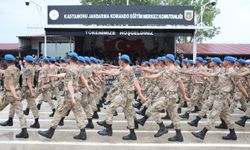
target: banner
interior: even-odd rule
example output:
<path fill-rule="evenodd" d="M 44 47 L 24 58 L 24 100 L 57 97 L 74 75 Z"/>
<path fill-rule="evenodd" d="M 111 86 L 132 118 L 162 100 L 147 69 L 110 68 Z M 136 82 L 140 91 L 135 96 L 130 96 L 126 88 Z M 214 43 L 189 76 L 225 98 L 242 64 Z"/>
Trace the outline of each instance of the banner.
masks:
<path fill-rule="evenodd" d="M 135 26 L 168 25 L 194 25 L 194 6 L 48 6 L 48 24 L 61 25 L 65 24 L 70 25 L 82 24 L 83 25 L 102 25 L 115 26 L 113 25 L 122 26 Z"/>

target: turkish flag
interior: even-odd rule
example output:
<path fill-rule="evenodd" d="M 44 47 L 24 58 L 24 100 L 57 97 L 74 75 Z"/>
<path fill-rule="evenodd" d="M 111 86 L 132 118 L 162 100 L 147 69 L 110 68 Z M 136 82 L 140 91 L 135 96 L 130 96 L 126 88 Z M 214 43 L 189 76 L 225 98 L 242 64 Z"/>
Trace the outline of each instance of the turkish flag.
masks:
<path fill-rule="evenodd" d="M 107 51 L 119 52 L 124 53 L 124 52 L 128 53 L 139 52 L 144 50 L 144 44 L 142 39 L 130 40 L 123 37 L 119 37 L 121 38 L 109 39 L 111 38 L 104 39 L 103 44 L 104 42 L 104 49 Z"/>

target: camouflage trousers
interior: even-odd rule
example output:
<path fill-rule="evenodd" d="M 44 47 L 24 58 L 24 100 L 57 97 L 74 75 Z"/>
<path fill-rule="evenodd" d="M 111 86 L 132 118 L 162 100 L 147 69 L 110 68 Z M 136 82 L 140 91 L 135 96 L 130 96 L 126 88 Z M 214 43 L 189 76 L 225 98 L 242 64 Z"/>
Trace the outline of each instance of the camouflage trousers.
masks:
<path fill-rule="evenodd" d="M 144 107 L 149 108 L 151 104 L 152 105 L 155 101 L 157 101 L 156 97 L 159 92 L 160 92 L 160 88 L 156 86 L 157 87 L 153 88 L 154 89 L 150 92 L 148 93 L 150 93 L 149 96 L 148 96 L 146 101 L 143 105 Z"/>
<path fill-rule="evenodd" d="M 204 90 L 204 88 L 203 84 L 195 84 L 194 86 L 193 93 L 191 95 L 191 101 L 188 105 L 187 112 L 190 113 L 191 113 L 191 112 L 194 107 L 195 106 L 199 106 L 197 107 L 201 108 L 202 102 L 202 98 Z"/>
<path fill-rule="evenodd" d="M 28 107 L 31 111 L 35 119 L 39 118 L 39 112 L 36 105 L 35 99 L 31 97 L 29 90 L 27 87 L 24 87 L 22 91 L 22 97 L 23 101 L 25 98 L 27 102 L 27 109 Z M 14 118 L 15 110 L 13 106 L 11 105 L 9 112 L 9 117 Z"/>
<path fill-rule="evenodd" d="M 38 104 L 42 104 L 43 102 L 43 101 L 48 103 L 51 108 L 51 109 L 55 109 L 55 106 L 51 98 L 51 89 L 49 89 L 51 88 L 47 89 L 39 94 L 38 93 L 37 101 L 38 99 Z"/>
<path fill-rule="evenodd" d="M 201 119 L 202 118 L 207 114 L 209 110 L 213 105 L 214 101 L 216 97 L 216 91 L 214 90 L 208 90 L 209 92 L 208 96 L 209 95 L 207 99 L 205 99 L 202 105 L 201 110 L 198 115 Z"/>
<path fill-rule="evenodd" d="M 81 90 L 81 94 L 82 92 L 81 97 L 81 106 L 82 106 L 85 113 L 88 119 L 91 119 L 93 115 L 93 111 L 91 106 L 88 100 L 88 92 L 86 88 L 85 88 Z"/>
<path fill-rule="evenodd" d="M 160 111 L 165 110 L 167 111 L 173 123 L 175 129 L 180 129 L 180 120 L 177 112 L 176 101 L 177 97 L 177 93 L 175 92 L 167 92 L 163 94 L 159 97 L 155 103 L 154 103 L 147 109 L 146 114 L 148 117 L 152 117 L 153 120 L 158 124 L 163 122 L 160 115 Z"/>
<path fill-rule="evenodd" d="M 122 107 L 123 108 L 123 112 L 127 121 L 127 125 L 129 129 L 134 129 L 134 119 L 135 113 L 134 109 L 132 105 L 132 103 L 134 96 L 134 91 L 125 91 L 119 90 L 120 93 L 115 95 L 114 94 L 114 99 L 112 99 L 110 104 L 107 106 L 106 110 L 105 119 L 106 123 L 111 125 L 113 120 L 113 115 L 115 111 L 116 111 L 118 107 Z"/>
<path fill-rule="evenodd" d="M 21 129 L 22 128 L 27 128 L 27 122 L 24 116 L 23 111 L 23 106 L 21 102 L 17 100 L 13 97 L 11 92 L 7 91 L 8 92 L 3 93 L 5 92 L 0 92 L 0 111 L 2 111 L 4 109 L 10 104 L 13 109 L 14 109 L 14 113 L 16 113 L 19 119 Z M 21 96 L 21 92 L 19 91 L 17 91 L 17 95 L 20 96 Z"/>
<path fill-rule="evenodd" d="M 245 113 L 246 116 L 249 117 L 250 117 L 250 102 L 246 103 L 247 105 L 247 109 Z"/>
<path fill-rule="evenodd" d="M 81 104 L 81 94 L 80 92 L 76 92 L 75 95 L 76 104 L 72 104 L 72 102 L 70 97 L 68 93 L 65 94 L 63 102 L 57 109 L 53 118 L 51 122 L 51 126 L 52 128 L 56 128 L 58 125 L 62 117 L 65 117 L 69 110 L 73 110 L 72 111 L 75 117 L 76 121 L 76 123 L 79 129 L 81 129 L 85 128 L 86 124 L 85 122 L 86 118 L 85 112 L 84 112 L 82 107 Z"/>
<path fill-rule="evenodd" d="M 240 101 L 241 107 L 244 108 L 242 109 L 246 111 L 247 110 L 247 106 L 245 97 L 241 92 L 237 90 L 234 94 L 231 105 L 230 106 L 230 111 L 231 113 L 234 112 L 235 108 L 237 108 L 237 105 Z"/>
<path fill-rule="evenodd" d="M 215 97 L 214 104 L 213 102 L 213 107 L 210 113 L 206 123 L 206 128 L 209 130 L 211 130 L 214 126 L 216 119 L 220 118 L 224 120 L 229 128 L 229 129 L 233 129 L 234 127 L 234 122 L 230 112 L 229 105 L 230 94 L 229 93 L 223 92 L 224 93 L 217 94 Z"/>

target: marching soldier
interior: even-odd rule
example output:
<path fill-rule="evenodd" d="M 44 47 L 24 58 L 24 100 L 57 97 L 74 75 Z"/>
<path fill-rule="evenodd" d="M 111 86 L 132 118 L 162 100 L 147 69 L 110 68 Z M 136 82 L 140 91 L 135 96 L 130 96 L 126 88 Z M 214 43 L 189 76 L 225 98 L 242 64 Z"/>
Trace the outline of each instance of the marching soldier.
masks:
<path fill-rule="evenodd" d="M 0 72 L 4 74 L 4 92 L 0 100 L 1 100 L 0 105 L 0 112 L 10 104 L 14 109 L 14 111 L 17 115 L 19 119 L 20 125 L 20 126 L 22 129 L 22 130 L 18 135 L 17 133 L 16 138 L 28 138 L 29 136 L 28 132 L 27 131 L 27 123 L 22 110 L 23 106 L 21 102 L 21 93 L 19 85 L 19 79 L 20 73 L 19 69 L 15 66 L 15 59 L 13 55 L 8 54 L 4 57 L 7 68 L 7 69 L 3 71 Z"/>

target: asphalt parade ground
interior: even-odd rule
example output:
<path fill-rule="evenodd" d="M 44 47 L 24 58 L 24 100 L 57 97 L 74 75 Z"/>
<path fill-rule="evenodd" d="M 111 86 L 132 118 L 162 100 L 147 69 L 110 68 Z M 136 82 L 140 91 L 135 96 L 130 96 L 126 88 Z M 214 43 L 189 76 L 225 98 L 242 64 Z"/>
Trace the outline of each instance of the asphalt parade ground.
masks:
<path fill-rule="evenodd" d="M 29 139 L 16 139 L 15 135 L 20 132 L 19 122 L 16 115 L 14 119 L 14 125 L 11 127 L 4 127 L 0 126 L 0 150 L 75 150 L 79 149 L 100 150 L 152 150 L 150 149 L 159 150 L 201 150 L 205 149 L 218 150 L 250 150 L 250 121 L 248 120 L 245 127 L 235 126 L 238 139 L 237 141 L 228 141 L 222 140 L 222 136 L 228 134 L 228 130 L 213 129 L 209 131 L 204 141 L 197 139 L 192 136 L 191 132 L 200 130 L 204 127 L 206 120 L 202 119 L 197 128 L 189 126 L 186 122 L 195 118 L 195 114 L 191 114 L 189 120 L 181 120 L 182 131 L 184 138 L 184 142 L 179 143 L 177 142 L 168 142 L 168 138 L 173 136 L 176 132 L 171 128 L 168 133 L 158 138 L 153 138 L 158 129 L 158 125 L 151 119 L 147 121 L 144 127 L 140 126 L 138 130 L 136 130 L 137 137 L 137 141 L 123 141 L 122 136 L 126 135 L 130 132 L 126 129 L 127 124 L 121 109 L 118 110 L 118 116 L 114 116 L 113 127 L 113 137 L 102 137 L 96 133 L 103 128 L 97 125 L 96 122 L 104 119 L 105 109 L 102 108 L 101 112 L 99 112 L 99 119 L 95 119 L 94 121 L 95 129 L 86 129 L 87 135 L 87 141 L 82 141 L 74 140 L 73 136 L 79 133 L 72 111 L 66 119 L 63 127 L 58 127 L 52 139 L 47 139 L 41 136 L 36 132 L 39 130 L 46 130 L 49 128 L 51 119 L 48 115 L 52 112 L 46 103 L 43 103 L 40 112 L 40 129 L 32 129 L 28 128 L 29 135 Z M 8 117 L 9 106 L 0 113 L 0 122 L 6 121 Z M 233 115 L 234 120 L 238 120 L 244 113 L 237 109 Z M 34 121 L 31 111 L 28 117 L 26 115 L 28 127 L 34 122 Z M 169 119 L 163 122 L 166 125 L 170 124 Z M 137 118 L 141 118 L 141 116 L 137 116 Z M 218 124 L 219 120 L 215 123 Z"/>

